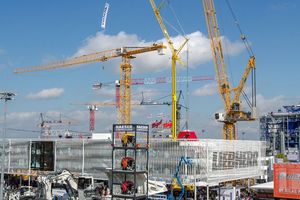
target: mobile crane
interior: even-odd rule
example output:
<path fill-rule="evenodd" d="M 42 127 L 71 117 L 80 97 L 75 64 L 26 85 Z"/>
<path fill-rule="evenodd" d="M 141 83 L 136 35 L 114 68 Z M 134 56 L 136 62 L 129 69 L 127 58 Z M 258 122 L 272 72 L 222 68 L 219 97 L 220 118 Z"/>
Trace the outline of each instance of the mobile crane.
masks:
<path fill-rule="evenodd" d="M 223 138 L 228 140 L 232 140 L 237 139 L 236 134 L 235 125 L 237 121 L 251 121 L 255 120 L 256 116 L 256 85 L 255 70 L 256 68 L 254 55 L 246 39 L 245 35 L 243 35 L 239 26 L 238 27 L 241 33 L 241 37 L 249 53 L 250 57 L 247 65 L 244 71 L 241 79 L 237 87 L 233 88 L 232 89 L 229 83 L 225 64 L 222 44 L 221 37 L 217 20 L 215 7 L 213 0 L 202 0 L 205 16 L 211 47 L 215 67 L 216 75 L 216 79 L 218 83 L 219 92 L 221 96 L 224 103 L 225 114 L 221 113 L 216 113 L 215 118 L 219 121 L 224 123 L 223 128 Z M 246 95 L 243 91 L 245 83 L 251 71 L 252 71 L 252 102 L 248 99 Z M 251 108 L 251 112 L 246 112 L 241 110 L 241 106 L 240 97 L 242 93 L 245 97 L 246 101 Z"/>

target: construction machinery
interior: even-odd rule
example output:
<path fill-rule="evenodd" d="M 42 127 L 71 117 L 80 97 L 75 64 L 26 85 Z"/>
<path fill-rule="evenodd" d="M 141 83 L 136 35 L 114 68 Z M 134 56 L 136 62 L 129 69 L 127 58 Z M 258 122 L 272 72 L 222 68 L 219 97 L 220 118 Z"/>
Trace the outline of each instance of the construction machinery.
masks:
<path fill-rule="evenodd" d="M 89 111 L 89 131 L 92 132 L 95 130 L 95 111 L 98 111 L 98 106 L 115 106 L 115 104 L 113 103 L 105 102 L 105 103 L 103 102 L 102 104 L 98 102 L 99 103 L 90 103 L 72 104 L 75 105 L 82 105 L 87 106 L 87 108 Z"/>
<path fill-rule="evenodd" d="M 124 133 L 121 138 L 122 146 L 125 147 L 129 146 L 129 143 L 131 146 L 135 146 L 135 138 L 133 133 Z"/>
<path fill-rule="evenodd" d="M 223 138 L 225 139 L 232 140 L 237 139 L 235 125 L 237 121 L 251 121 L 255 120 L 256 116 L 256 84 L 255 71 L 256 67 L 255 62 L 255 58 L 244 34 L 243 35 L 239 26 L 238 27 L 240 31 L 242 39 L 247 49 L 250 56 L 248 63 L 244 71 L 241 79 L 237 87 L 233 88 L 229 85 L 228 77 L 224 60 L 224 56 L 220 32 L 217 20 L 215 7 L 213 0 L 202 0 L 205 16 L 211 47 L 215 67 L 216 75 L 216 79 L 218 83 L 219 92 L 221 96 L 224 103 L 225 113 L 216 113 L 215 118 L 219 121 L 224 123 L 223 128 Z M 247 95 L 243 91 L 246 81 L 251 71 L 252 73 L 252 102 L 248 99 Z M 251 112 L 246 112 L 241 109 L 241 103 L 240 98 L 241 94 L 245 97 L 246 101 L 251 108 Z"/>
<path fill-rule="evenodd" d="M 38 176 L 39 190 L 38 199 L 51 200 L 55 198 L 60 199 L 60 198 L 74 200 L 91 200 L 102 199 L 102 197 L 108 196 L 107 192 L 107 188 L 104 183 L 99 184 L 95 185 L 93 176 L 88 175 L 84 174 L 78 177 L 76 181 L 71 172 L 65 169 L 60 172 L 57 172 L 46 175 L 42 175 Z"/>
<path fill-rule="evenodd" d="M 131 194 L 135 193 L 134 183 L 131 181 L 123 181 L 121 185 L 121 193 L 124 194 Z"/>
<path fill-rule="evenodd" d="M 172 77 L 146 77 L 144 78 L 132 78 L 131 81 L 131 85 L 146 85 L 163 84 L 167 84 L 172 83 Z M 111 86 L 115 86 L 115 95 L 116 107 L 119 108 L 120 106 L 120 80 L 116 80 L 116 81 L 107 82 L 105 83 L 101 82 L 93 84 L 92 88 L 95 90 L 98 90 L 104 87 Z M 179 83 L 194 82 L 201 81 L 214 80 L 216 79 L 212 76 L 177 76 L 176 78 L 176 82 Z M 170 105 L 172 105 L 171 102 Z"/>
<path fill-rule="evenodd" d="M 73 176 L 68 170 L 64 170 L 61 172 L 50 174 L 46 176 L 40 176 L 38 177 L 38 181 L 40 184 L 41 188 L 41 193 L 38 199 L 42 199 L 51 200 L 54 198 L 53 189 L 56 187 L 64 188 L 64 189 L 68 195 L 69 199 L 74 200 L 78 200 L 78 187 L 77 183 L 73 177 Z"/>
<path fill-rule="evenodd" d="M 181 200 L 184 196 L 184 195 L 188 196 L 192 196 L 192 195 L 194 192 L 195 186 L 193 185 L 183 185 L 180 179 L 180 170 L 183 164 L 189 166 L 193 165 L 192 164 L 192 162 L 191 158 L 183 156 L 182 156 L 176 168 L 175 174 L 174 174 L 171 187 L 171 193 L 168 197 L 169 200 L 173 200 L 175 196 L 176 200 Z"/>
<path fill-rule="evenodd" d="M 19 68 L 15 69 L 14 73 L 22 73 L 38 71 L 47 70 L 70 67 L 77 65 L 82 64 L 97 62 L 104 62 L 110 59 L 120 57 L 123 59 L 120 65 L 121 72 L 120 81 L 120 94 L 119 123 L 128 124 L 131 122 L 131 75 L 132 67 L 130 63 L 130 59 L 135 58 L 134 55 L 153 51 L 157 51 L 160 53 L 163 48 L 167 48 L 161 43 L 157 44 L 154 44 L 150 46 L 142 47 L 123 47 L 105 51 L 93 53 L 72 58 L 44 65 L 25 68 Z"/>
<path fill-rule="evenodd" d="M 143 78 L 132 78 L 131 81 L 131 85 L 148 85 L 159 84 L 172 83 L 172 77 L 147 77 Z M 176 82 L 179 83 L 193 82 L 198 81 L 214 80 L 216 79 L 212 76 L 177 76 L 176 78 Z M 104 83 L 101 82 L 93 84 L 93 89 L 101 89 L 102 87 L 115 85 L 119 85 L 120 80 L 116 80 L 116 81 Z"/>
<path fill-rule="evenodd" d="M 95 111 L 99 110 L 97 109 L 99 108 L 95 105 L 88 105 L 88 109 L 90 114 L 90 118 L 89 123 L 90 121 L 89 126 L 89 131 L 92 132 L 95 130 Z"/>
<path fill-rule="evenodd" d="M 63 136 L 67 138 L 69 133 L 68 131 L 64 132 L 64 135 L 62 135 L 61 131 L 56 131 L 51 129 L 53 125 L 60 126 L 67 126 L 74 125 L 79 123 L 79 121 L 72 119 L 64 120 L 62 119 L 62 115 L 60 114 L 58 119 L 54 119 L 42 113 L 40 113 L 40 117 L 41 123 L 38 125 L 41 129 L 40 136 L 41 138 L 45 138 L 53 136 L 63 137 Z"/>
<path fill-rule="evenodd" d="M 103 101 L 105 102 L 99 102 L 81 103 L 70 103 L 73 105 L 82 105 L 87 106 L 87 107 L 89 111 L 89 131 L 92 132 L 95 130 L 95 111 L 99 111 L 98 110 L 99 107 L 108 106 L 112 106 L 118 108 L 118 103 L 116 102 L 106 101 L 108 102 Z M 134 102 L 130 104 L 133 105 L 140 105 L 140 103 L 136 102 Z"/>
<path fill-rule="evenodd" d="M 135 165 L 135 162 L 133 158 L 131 157 L 127 157 L 129 156 L 122 158 L 121 163 L 121 168 L 124 170 L 133 170 Z"/>
<path fill-rule="evenodd" d="M 163 19 L 160 13 L 160 7 L 157 7 L 155 1 L 153 0 L 149 0 L 153 10 L 156 18 L 160 26 L 162 32 L 167 41 L 167 43 L 172 55 L 172 139 L 175 140 L 177 139 L 177 134 L 176 130 L 177 124 L 176 118 L 177 119 L 176 115 L 177 113 L 177 102 L 176 75 L 176 65 L 177 61 L 182 63 L 182 62 L 179 57 L 179 54 L 184 47 L 188 41 L 188 38 L 183 38 L 185 39 L 178 49 L 175 49 L 173 42 L 164 23 Z"/>

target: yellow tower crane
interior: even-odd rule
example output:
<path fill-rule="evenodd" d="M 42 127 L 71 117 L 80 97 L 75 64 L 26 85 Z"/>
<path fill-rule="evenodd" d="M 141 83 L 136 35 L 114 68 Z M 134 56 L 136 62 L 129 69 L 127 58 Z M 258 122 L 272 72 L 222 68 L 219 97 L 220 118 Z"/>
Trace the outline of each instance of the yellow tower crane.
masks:
<path fill-rule="evenodd" d="M 252 97 L 252 104 L 249 100 L 247 101 L 251 108 L 252 113 L 250 112 L 246 112 L 241 110 L 240 101 L 240 97 L 243 92 L 244 86 L 247 79 L 252 69 L 253 71 L 252 87 L 255 87 L 255 71 L 256 67 L 255 62 L 255 58 L 252 51 L 248 63 L 240 81 L 238 86 L 235 88 L 231 88 L 228 80 L 228 76 L 226 70 L 220 32 L 216 16 L 216 12 L 213 0 L 202 0 L 205 16 L 211 47 L 215 68 L 219 91 L 220 94 L 224 103 L 225 111 L 225 115 L 219 113 L 215 114 L 216 119 L 224 123 L 223 128 L 223 138 L 231 140 L 237 139 L 236 135 L 235 126 L 236 121 L 250 121 L 255 120 L 255 108 L 256 104 L 255 97 Z M 252 95 L 256 96 L 255 95 L 255 89 L 252 89 Z M 245 36 L 242 35 L 242 39 L 245 40 Z"/>
<path fill-rule="evenodd" d="M 163 33 L 165 38 L 166 38 L 168 46 L 171 51 L 172 57 L 172 106 L 172 139 L 175 140 L 177 139 L 177 134 L 176 129 L 177 125 L 176 121 L 177 117 L 176 118 L 177 108 L 177 103 L 176 84 L 176 63 L 177 61 L 181 62 L 180 57 L 179 59 L 179 54 L 188 41 L 186 37 L 182 45 L 177 49 L 175 49 L 173 43 L 166 27 L 160 13 L 160 8 L 157 7 L 154 0 L 149 0 L 157 20 Z"/>
<path fill-rule="evenodd" d="M 123 59 L 120 65 L 121 72 L 120 81 L 120 105 L 118 115 L 120 116 L 119 123 L 126 124 L 131 123 L 131 73 L 132 67 L 130 63 L 130 59 L 134 58 L 134 55 L 154 51 L 159 51 L 166 47 L 161 43 L 157 44 L 153 44 L 152 46 L 142 47 L 125 47 L 99 52 L 94 53 L 80 56 L 69 59 L 56 62 L 44 65 L 36 66 L 32 67 L 20 68 L 15 69 L 14 73 L 21 73 L 32 72 L 36 71 L 49 70 L 61 68 L 71 67 L 75 65 L 97 62 L 104 62 L 110 59 L 120 57 Z"/>

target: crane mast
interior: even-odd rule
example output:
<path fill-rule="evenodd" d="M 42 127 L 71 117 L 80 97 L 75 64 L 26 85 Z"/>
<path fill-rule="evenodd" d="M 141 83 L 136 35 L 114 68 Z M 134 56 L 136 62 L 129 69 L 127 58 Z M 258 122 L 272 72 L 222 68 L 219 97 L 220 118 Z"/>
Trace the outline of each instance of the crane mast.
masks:
<path fill-rule="evenodd" d="M 250 58 L 238 86 L 235 88 L 231 88 L 228 79 L 224 57 L 222 45 L 221 37 L 216 15 L 216 12 L 213 0 L 202 0 L 204 11 L 207 27 L 214 63 L 216 74 L 216 78 L 218 85 L 219 92 L 223 101 L 225 110 L 225 115 L 223 119 L 217 113 L 215 117 L 224 123 L 223 128 L 223 138 L 231 140 L 237 139 L 236 135 L 235 126 L 236 121 L 250 121 L 255 120 L 254 115 L 255 104 L 255 97 L 252 98 L 254 101 L 251 106 L 252 112 L 253 113 L 242 111 L 240 107 L 240 97 L 244 88 L 245 83 L 249 75 L 251 70 L 255 70 L 255 57 L 250 55 Z M 252 87 L 256 86 L 252 83 Z"/>
<path fill-rule="evenodd" d="M 159 24 L 163 34 L 167 41 L 168 46 L 170 49 L 172 56 L 172 75 L 171 73 L 172 79 L 172 139 L 175 140 L 177 139 L 177 134 L 176 130 L 177 124 L 176 123 L 177 115 L 176 117 L 177 109 L 177 96 L 176 92 L 177 88 L 176 83 L 176 63 L 177 61 L 181 62 L 181 61 L 178 55 L 189 40 L 186 37 L 185 40 L 178 49 L 175 49 L 173 43 L 166 27 L 162 18 L 160 14 L 160 10 L 156 5 L 154 0 L 149 0 L 156 18 Z"/>
<path fill-rule="evenodd" d="M 72 58 L 44 65 L 24 68 L 17 68 L 14 72 L 18 74 L 21 73 L 40 71 L 71 67 L 75 65 L 91 63 L 96 62 L 104 62 L 109 60 L 113 58 L 122 57 L 122 61 L 120 65 L 120 71 L 121 69 L 120 76 L 120 105 L 118 115 L 119 123 L 126 124 L 131 123 L 131 107 L 130 103 L 131 99 L 131 71 L 132 67 L 130 63 L 130 59 L 135 57 L 133 55 L 154 51 L 158 51 L 166 47 L 161 43 L 157 44 L 154 44 L 150 46 L 142 47 L 124 47 L 105 51 L 93 53 Z"/>

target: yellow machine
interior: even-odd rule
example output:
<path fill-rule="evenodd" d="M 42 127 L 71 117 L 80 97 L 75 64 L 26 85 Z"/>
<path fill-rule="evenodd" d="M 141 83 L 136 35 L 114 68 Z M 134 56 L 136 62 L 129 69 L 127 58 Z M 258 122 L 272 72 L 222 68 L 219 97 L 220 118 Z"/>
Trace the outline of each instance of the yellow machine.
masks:
<path fill-rule="evenodd" d="M 180 171 L 183 164 L 189 166 L 193 165 L 192 164 L 192 159 L 191 159 L 188 157 L 182 156 L 176 168 L 175 173 L 172 180 L 171 191 L 171 193 L 168 198 L 170 200 L 174 200 L 172 199 L 176 198 L 176 200 L 181 200 L 186 197 L 190 197 L 189 198 L 193 197 L 195 189 L 195 186 L 191 184 L 182 184 L 180 177 Z"/>
<path fill-rule="evenodd" d="M 175 140 L 177 139 L 177 134 L 176 130 L 177 124 L 177 116 L 176 118 L 177 112 L 177 97 L 176 90 L 177 92 L 176 85 L 176 62 L 182 62 L 179 57 L 179 54 L 188 41 L 186 37 L 185 40 L 178 49 L 175 49 L 173 43 L 166 27 L 160 14 L 160 8 L 157 7 L 154 1 L 155 0 L 149 0 L 157 20 L 159 24 L 163 34 L 167 41 L 168 47 L 170 48 L 172 55 L 172 139 Z"/>
<path fill-rule="evenodd" d="M 183 184 L 184 189 L 185 193 L 184 196 L 189 197 L 187 198 L 192 198 L 195 192 L 195 186 L 191 184 L 185 185 L 187 184 Z M 178 197 L 182 191 L 182 189 L 176 180 L 177 179 L 173 179 L 172 185 L 173 195 L 174 197 Z"/>
<path fill-rule="evenodd" d="M 131 75 L 132 67 L 130 63 L 130 59 L 134 58 L 134 55 L 154 51 L 158 51 L 166 47 L 161 43 L 159 44 L 153 44 L 152 46 L 144 47 L 125 47 L 94 53 L 80 56 L 69 59 L 56 62 L 44 65 L 32 67 L 24 68 L 17 68 L 14 72 L 18 74 L 22 73 L 46 70 L 56 69 L 61 68 L 71 67 L 75 65 L 97 62 L 104 62 L 110 59 L 120 57 L 122 58 L 122 62 L 120 65 L 121 72 L 120 83 L 120 106 L 118 115 L 119 119 L 119 123 L 125 124 L 129 124 L 131 121 Z"/>
<path fill-rule="evenodd" d="M 130 144 L 133 146 L 135 146 L 135 138 L 133 133 L 124 133 L 122 136 L 121 141 L 123 146 L 126 147 Z"/>
<path fill-rule="evenodd" d="M 236 121 L 250 121 L 255 120 L 256 116 L 256 99 L 255 95 L 256 91 L 255 78 L 255 58 L 251 49 L 249 50 L 250 57 L 239 84 L 236 88 L 231 88 L 228 80 L 228 76 L 226 70 L 220 32 L 216 16 L 216 12 L 213 0 L 202 0 L 206 21 L 211 47 L 215 68 L 216 73 L 216 77 L 218 84 L 220 94 L 224 103 L 225 114 L 221 113 L 217 113 L 215 116 L 216 119 L 224 123 L 223 130 L 223 138 L 225 139 L 232 140 L 237 139 L 236 135 L 235 126 Z M 245 83 L 251 71 L 252 69 L 252 102 L 246 98 L 247 102 L 251 108 L 251 112 L 246 112 L 241 110 L 241 105 L 240 98 L 241 94 L 245 95 L 243 91 Z M 241 33 L 241 38 L 245 44 L 246 48 L 250 48 L 248 43 L 246 37 Z"/>

